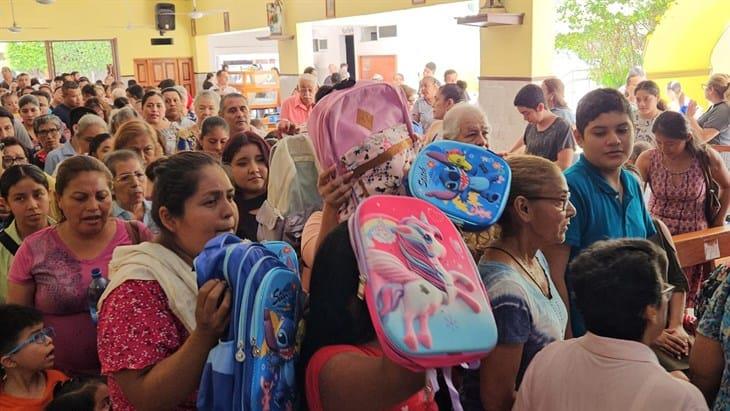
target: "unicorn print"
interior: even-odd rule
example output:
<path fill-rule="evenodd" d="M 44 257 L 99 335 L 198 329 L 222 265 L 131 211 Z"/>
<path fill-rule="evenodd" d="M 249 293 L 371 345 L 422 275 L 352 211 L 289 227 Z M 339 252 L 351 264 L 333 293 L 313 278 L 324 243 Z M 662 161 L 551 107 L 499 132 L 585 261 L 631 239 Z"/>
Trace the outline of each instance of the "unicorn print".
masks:
<path fill-rule="evenodd" d="M 474 313 L 479 313 L 482 308 L 478 302 L 467 293 L 475 290 L 475 284 L 466 276 L 456 271 L 451 271 L 444 268 L 440 260 L 446 256 L 446 248 L 442 245 L 443 236 L 437 228 L 429 222 L 423 212 L 419 218 L 412 216 L 406 217 L 397 222 L 385 216 L 380 216 L 368 222 L 378 226 L 371 234 L 371 246 L 368 251 L 371 270 L 377 273 L 389 283 L 382 287 L 375 300 L 378 314 L 383 317 L 401 307 L 405 331 L 404 342 L 411 350 L 416 351 L 419 345 L 429 349 L 432 345 L 432 338 L 429 326 L 429 320 L 442 306 L 454 303 L 456 299 L 461 299 Z M 387 251 L 374 248 L 375 242 L 387 244 L 396 244 L 403 257 L 403 261 Z M 418 322 L 418 334 L 414 329 Z"/>

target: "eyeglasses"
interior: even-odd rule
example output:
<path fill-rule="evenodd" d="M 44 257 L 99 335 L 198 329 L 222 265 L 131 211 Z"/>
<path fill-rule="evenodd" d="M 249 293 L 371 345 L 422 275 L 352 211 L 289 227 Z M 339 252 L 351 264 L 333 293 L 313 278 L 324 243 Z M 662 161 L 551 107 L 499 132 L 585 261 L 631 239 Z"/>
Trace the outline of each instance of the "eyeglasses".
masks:
<path fill-rule="evenodd" d="M 127 173 L 121 174 L 117 177 L 117 181 L 120 183 L 126 184 L 130 184 L 133 182 L 133 178 L 139 181 L 144 181 L 142 180 L 146 179 L 146 175 L 140 171 L 137 171 L 133 173 Z"/>
<path fill-rule="evenodd" d="M 531 200 L 549 200 L 553 201 L 560 202 L 560 207 L 561 212 L 566 212 L 569 204 L 570 204 L 570 194 L 571 193 L 567 192 L 565 197 L 558 197 L 536 196 L 525 197 Z"/>
<path fill-rule="evenodd" d="M 40 130 L 36 133 L 39 137 L 43 137 L 48 135 L 51 134 L 59 133 L 60 131 L 60 129 L 56 128 L 50 128 L 52 129 Z"/>
<path fill-rule="evenodd" d="M 19 157 L 3 156 L 2 159 L 3 166 L 6 167 L 6 168 L 16 164 L 27 164 L 27 158 L 23 156 L 24 157 Z"/>
<path fill-rule="evenodd" d="M 46 339 L 55 337 L 55 332 L 53 327 L 47 327 L 33 334 L 25 340 L 20 343 L 14 348 L 5 355 L 8 356 L 14 355 L 30 344 L 35 343 L 41 345 L 46 343 Z"/>

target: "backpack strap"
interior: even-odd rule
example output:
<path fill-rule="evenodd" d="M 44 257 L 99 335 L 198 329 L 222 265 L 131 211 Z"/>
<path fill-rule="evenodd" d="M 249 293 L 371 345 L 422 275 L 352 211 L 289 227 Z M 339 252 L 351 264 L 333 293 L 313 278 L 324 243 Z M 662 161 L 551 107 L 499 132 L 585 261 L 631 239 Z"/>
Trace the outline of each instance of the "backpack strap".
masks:
<path fill-rule="evenodd" d="M 127 232 L 129 238 L 132 242 L 133 245 L 139 244 L 141 242 L 141 238 L 140 229 L 136 221 L 125 221 L 125 228 Z"/>
<path fill-rule="evenodd" d="M 407 137 L 390 147 L 385 151 L 377 156 L 359 166 L 353 170 L 353 177 L 351 178 L 357 179 L 368 171 L 381 165 L 393 159 L 397 155 L 413 145 L 413 140 L 409 137 Z"/>
<path fill-rule="evenodd" d="M 0 231 L 0 244 L 6 248 L 12 255 L 15 255 L 20 245 L 14 241 L 5 230 L 2 231 Z"/>

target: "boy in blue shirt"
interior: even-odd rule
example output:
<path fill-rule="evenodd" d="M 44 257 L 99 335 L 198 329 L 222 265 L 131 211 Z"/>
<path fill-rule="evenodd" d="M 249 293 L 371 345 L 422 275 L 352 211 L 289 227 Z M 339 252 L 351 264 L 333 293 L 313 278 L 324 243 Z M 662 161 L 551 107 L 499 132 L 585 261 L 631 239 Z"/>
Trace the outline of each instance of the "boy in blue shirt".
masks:
<path fill-rule="evenodd" d="M 584 151 L 578 162 L 564 172 L 570 191 L 570 199 L 576 210 L 576 216 L 571 220 L 564 244 L 543 251 L 549 260 L 552 277 L 563 301 L 569 307 L 570 321 L 568 331 L 575 337 L 581 336 L 586 332 L 581 315 L 575 308 L 569 293 L 570 285 L 566 283 L 566 270 L 568 263 L 583 250 L 597 241 L 622 238 L 648 238 L 656 235 L 656 230 L 643 199 L 640 183 L 634 175 L 622 167 L 633 150 L 634 133 L 629 102 L 618 91 L 611 89 L 597 89 L 587 94 L 580 100 L 576 112 L 576 129 L 573 136 Z M 684 312 L 684 292 L 678 291 L 673 294 L 669 312 L 669 326 L 656 342 L 658 348 L 666 347 L 668 353 L 689 352 L 688 338 L 682 327 Z"/>

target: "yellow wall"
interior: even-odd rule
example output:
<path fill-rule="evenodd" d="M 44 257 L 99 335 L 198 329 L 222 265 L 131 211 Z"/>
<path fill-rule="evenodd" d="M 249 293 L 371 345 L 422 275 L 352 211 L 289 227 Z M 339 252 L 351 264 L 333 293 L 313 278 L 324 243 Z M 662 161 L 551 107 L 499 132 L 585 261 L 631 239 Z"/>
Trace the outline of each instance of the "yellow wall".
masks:
<path fill-rule="evenodd" d="M 727 0 L 677 0 L 676 4 L 669 9 L 648 41 L 644 58 L 644 66 L 649 78 L 656 81 L 663 87 L 669 80 L 676 80 L 681 82 L 686 93 L 701 104 L 706 104 L 701 86 L 713 69 L 711 61 L 713 52 L 718 41 L 725 31 L 730 18 Z"/>
<path fill-rule="evenodd" d="M 523 25 L 512 26 L 492 27 L 485 29 L 481 29 L 481 72 L 482 76 L 503 77 L 515 78 L 516 77 L 531 78 L 550 75 L 552 71 L 552 62 L 554 51 L 554 8 L 551 1 L 531 0 L 507 0 L 504 5 L 510 13 L 525 13 Z"/>
<path fill-rule="evenodd" d="M 195 51 L 190 30 L 190 20 L 184 16 L 176 16 L 176 29 L 166 33 L 164 37 L 173 37 L 174 44 L 170 46 L 150 46 L 150 38 L 162 37 L 154 28 L 154 6 L 158 1 L 148 0 L 62 0 L 50 5 L 41 5 L 32 0 L 16 0 L 16 22 L 21 26 L 50 27 L 46 30 L 25 30 L 20 33 L 11 33 L 6 30 L 0 30 L 0 41 L 88 40 L 95 39 L 117 39 L 120 66 L 119 75 L 134 76 L 133 58 L 176 57 L 193 57 Z M 0 26 L 12 25 L 8 0 L 0 0 Z M 176 4 L 176 12 L 188 12 L 191 8 L 191 2 L 182 0 L 164 0 Z M 151 28 L 128 30 L 124 28 L 129 23 L 139 25 L 147 25 Z"/>

